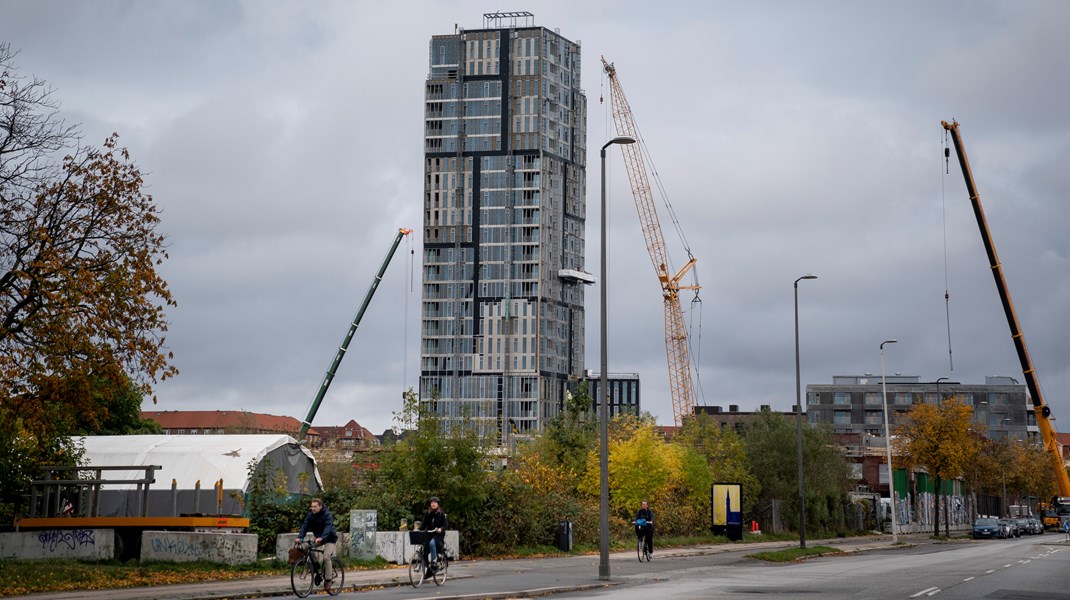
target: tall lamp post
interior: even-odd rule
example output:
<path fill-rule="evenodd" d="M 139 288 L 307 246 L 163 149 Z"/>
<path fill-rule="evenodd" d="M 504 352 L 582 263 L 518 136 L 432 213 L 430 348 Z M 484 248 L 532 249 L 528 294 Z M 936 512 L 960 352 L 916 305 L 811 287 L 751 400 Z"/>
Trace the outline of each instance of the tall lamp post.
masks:
<path fill-rule="evenodd" d="M 895 494 L 894 489 L 894 474 L 891 449 L 891 433 L 889 427 L 888 409 L 886 383 L 884 361 L 884 348 L 885 344 L 897 343 L 896 339 L 890 339 L 880 343 L 882 392 L 883 398 L 883 411 L 884 429 L 886 441 L 886 456 L 888 468 L 889 488 L 889 493 L 891 508 L 891 522 L 892 528 L 893 544 L 897 544 L 897 511 Z"/>
<path fill-rule="evenodd" d="M 949 377 L 941 377 L 936 380 L 936 385 L 937 405 L 942 404 L 943 398 L 940 392 L 940 382 L 944 380 L 949 380 Z"/>
<path fill-rule="evenodd" d="M 607 581 L 610 577 L 609 555 L 608 502 L 609 491 L 608 480 L 608 406 L 609 400 L 608 381 L 607 318 L 607 254 L 606 247 L 607 225 L 606 196 L 606 147 L 615 144 L 633 144 L 636 140 L 631 136 L 618 136 L 611 139 L 601 147 L 601 209 L 600 320 L 600 351 L 601 373 L 600 378 L 601 394 L 599 410 L 600 484 L 600 548 L 599 579 Z"/>
<path fill-rule="evenodd" d="M 807 274 L 798 278 L 794 282 L 795 357 L 796 383 L 796 402 L 795 406 L 796 418 L 797 463 L 798 473 L 799 523 L 800 548 L 806 548 L 805 521 L 804 473 L 803 456 L 803 445 L 801 407 L 801 384 L 799 350 L 798 288 L 799 281 L 806 279 L 816 279 L 817 275 Z"/>

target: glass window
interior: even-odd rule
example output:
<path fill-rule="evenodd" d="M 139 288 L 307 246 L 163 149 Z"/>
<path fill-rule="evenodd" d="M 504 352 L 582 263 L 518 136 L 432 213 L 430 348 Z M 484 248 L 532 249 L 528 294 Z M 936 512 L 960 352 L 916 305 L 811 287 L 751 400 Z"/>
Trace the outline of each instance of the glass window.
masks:
<path fill-rule="evenodd" d="M 851 424 L 851 415 L 850 411 L 834 411 L 834 424 Z"/>
<path fill-rule="evenodd" d="M 882 405 L 882 394 L 879 392 L 865 392 L 865 404 L 870 405 Z"/>
<path fill-rule="evenodd" d="M 896 392 L 894 395 L 894 404 L 902 406 L 908 406 L 912 404 L 911 395 L 909 392 Z"/>
<path fill-rule="evenodd" d="M 834 399 L 834 404 L 841 405 L 847 405 L 851 404 L 851 397 L 849 392 L 835 392 Z"/>

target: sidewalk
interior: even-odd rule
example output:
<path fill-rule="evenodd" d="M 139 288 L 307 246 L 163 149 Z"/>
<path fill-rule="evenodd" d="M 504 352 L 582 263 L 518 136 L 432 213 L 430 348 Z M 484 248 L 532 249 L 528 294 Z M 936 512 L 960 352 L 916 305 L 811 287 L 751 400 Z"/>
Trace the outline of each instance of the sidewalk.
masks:
<path fill-rule="evenodd" d="M 177 584 L 147 587 L 41 593 L 18 597 L 39 600 L 137 600 L 148 598 L 163 600 L 218 600 L 238 598 L 293 596 L 287 575 L 189 584 Z M 754 552 L 796 546 L 798 541 L 775 541 L 740 544 L 714 544 L 658 549 L 655 557 L 664 557 L 715 554 L 745 550 Z M 385 587 L 410 584 L 406 568 L 398 566 L 384 569 L 346 571 L 344 592 L 353 592 L 354 588 Z M 808 546 L 830 546 L 846 552 L 891 548 L 890 536 L 875 535 L 862 537 L 808 540 Z M 463 560 L 450 565 L 449 580 L 477 577 L 492 566 L 499 568 L 503 561 L 481 560 Z M 604 582 L 597 584 L 577 584 L 554 588 L 540 588 L 540 595 L 572 591 L 608 585 Z M 928 542 L 928 534 L 899 535 L 900 544 L 915 545 Z M 611 553 L 611 560 L 634 560 L 633 551 Z M 440 599 L 450 598 L 438 587 L 435 595 Z M 514 597 L 518 591 L 514 590 L 501 595 Z M 480 599 L 490 599 L 496 596 L 483 594 Z M 325 597 L 321 589 L 314 596 Z M 434 582 L 424 582 L 433 588 Z"/>

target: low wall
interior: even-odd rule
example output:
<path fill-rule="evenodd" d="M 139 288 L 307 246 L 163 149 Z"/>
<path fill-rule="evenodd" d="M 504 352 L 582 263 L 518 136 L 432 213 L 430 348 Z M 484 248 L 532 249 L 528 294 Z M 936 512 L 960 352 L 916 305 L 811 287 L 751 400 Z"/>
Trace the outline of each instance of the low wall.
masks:
<path fill-rule="evenodd" d="M 86 560 L 109 560 L 115 558 L 115 537 L 113 529 L 56 529 L 48 530 L 0 533 L 0 559 L 39 560 L 56 558 Z"/>
<path fill-rule="evenodd" d="M 257 562 L 257 535 L 251 534 L 205 532 L 147 531 L 142 533 L 140 561 L 192 562 L 201 560 L 211 562 L 227 564 L 247 564 Z"/>
<path fill-rule="evenodd" d="M 408 562 L 420 546 L 408 544 L 408 531 L 378 531 L 376 535 L 375 546 L 376 554 L 386 560 L 400 565 Z M 446 530 L 445 535 L 445 544 L 449 557 L 454 560 L 460 558 L 459 545 L 459 535 L 457 530 Z"/>
<path fill-rule="evenodd" d="M 287 561 L 289 549 L 294 546 L 294 541 L 297 537 L 297 533 L 279 533 L 277 537 L 275 557 L 281 561 Z M 338 532 L 339 539 L 336 545 L 336 555 L 340 558 L 348 558 L 350 555 L 350 533 Z"/>

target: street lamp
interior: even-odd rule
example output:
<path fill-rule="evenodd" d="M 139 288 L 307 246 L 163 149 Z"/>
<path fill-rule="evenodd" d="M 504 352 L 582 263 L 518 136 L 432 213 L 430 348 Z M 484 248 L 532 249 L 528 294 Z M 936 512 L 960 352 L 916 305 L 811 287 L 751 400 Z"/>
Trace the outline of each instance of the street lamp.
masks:
<path fill-rule="evenodd" d="M 940 392 L 940 382 L 944 380 L 949 380 L 949 377 L 941 377 L 936 380 L 936 385 L 937 405 L 942 404 L 943 398 Z"/>
<path fill-rule="evenodd" d="M 600 299 L 600 330 L 601 394 L 599 410 L 600 482 L 600 548 L 599 579 L 606 580 L 610 579 L 609 553 L 608 504 L 609 489 L 608 482 L 608 411 L 609 395 L 608 386 L 607 315 L 607 262 L 606 239 L 607 234 L 606 197 L 606 147 L 615 144 L 635 144 L 635 138 L 628 136 L 618 136 L 611 139 L 602 146 L 600 151 L 601 165 L 601 253 L 600 276 L 601 280 Z"/>
<path fill-rule="evenodd" d="M 816 279 L 817 275 L 807 274 L 798 278 L 794 282 L 795 357 L 796 377 L 796 429 L 799 507 L 799 526 L 800 548 L 806 549 L 805 522 L 805 511 L 803 449 L 801 406 L 801 385 L 799 351 L 798 288 L 799 281 L 806 279 Z"/>
<path fill-rule="evenodd" d="M 1007 504 L 1006 477 L 1005 472 L 1006 455 L 1009 447 L 1006 432 L 1004 432 L 1003 441 L 1004 445 L 1002 449 L 1000 467 L 1001 465 L 1002 489 L 1002 506 L 1004 515 L 1008 517 L 1010 516 Z M 1003 418 L 1000 423 L 1001 427 L 1004 427 L 1011 422 L 1011 418 Z"/>
<path fill-rule="evenodd" d="M 891 444 L 891 433 L 889 427 L 888 407 L 884 361 L 884 348 L 885 344 L 897 343 L 896 339 L 890 339 L 880 343 L 882 392 L 883 398 L 883 411 L 884 429 L 886 440 L 886 456 L 888 468 L 888 479 L 891 513 L 893 544 L 897 544 L 897 511 L 895 494 L 894 489 L 894 473 L 892 461 Z"/>

